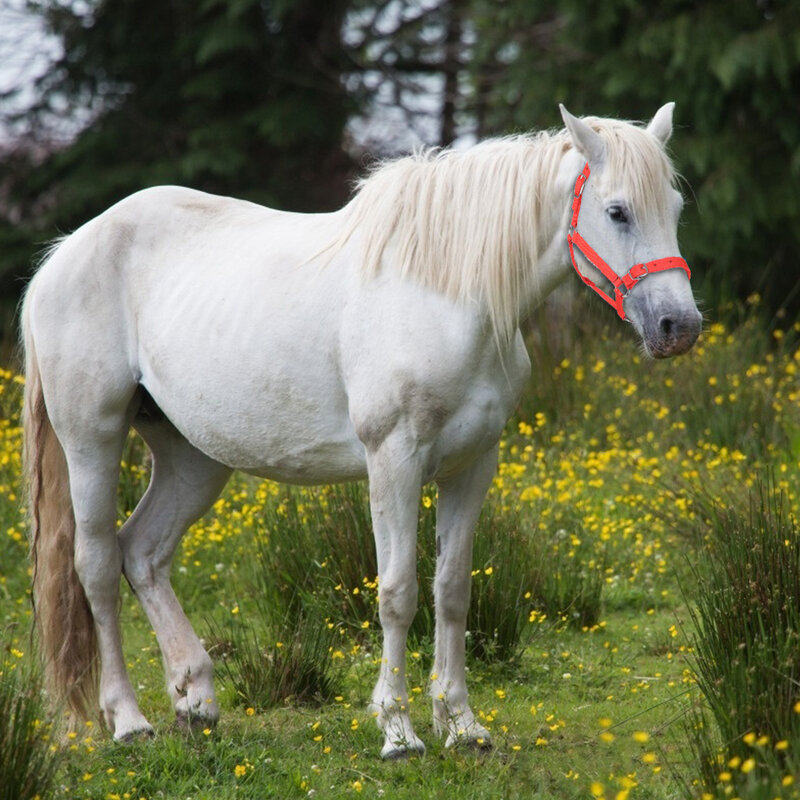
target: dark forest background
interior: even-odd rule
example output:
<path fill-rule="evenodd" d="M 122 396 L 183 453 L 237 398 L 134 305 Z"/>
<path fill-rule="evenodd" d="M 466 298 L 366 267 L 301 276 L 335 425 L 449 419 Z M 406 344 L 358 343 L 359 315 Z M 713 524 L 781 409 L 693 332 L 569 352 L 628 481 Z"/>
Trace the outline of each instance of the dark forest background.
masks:
<path fill-rule="evenodd" d="M 20 85 L 0 93 L 0 296 L 6 341 L 13 336 L 12 311 L 43 247 L 133 191 L 157 183 L 178 183 L 297 211 L 331 210 L 346 202 L 352 181 L 371 159 L 404 150 L 416 141 L 441 146 L 502 133 L 559 125 L 557 103 L 564 102 L 573 113 L 647 119 L 665 100 L 677 101 L 673 154 L 684 179 L 688 202 L 680 239 L 706 307 L 759 292 L 773 312 L 794 314 L 800 304 L 800 4 L 794 0 L 607 0 L 603 2 L 520 0 L 191 0 L 30 0 L 25 13 L 37 15 L 57 47 L 47 67 L 28 82 L 23 103 Z"/>

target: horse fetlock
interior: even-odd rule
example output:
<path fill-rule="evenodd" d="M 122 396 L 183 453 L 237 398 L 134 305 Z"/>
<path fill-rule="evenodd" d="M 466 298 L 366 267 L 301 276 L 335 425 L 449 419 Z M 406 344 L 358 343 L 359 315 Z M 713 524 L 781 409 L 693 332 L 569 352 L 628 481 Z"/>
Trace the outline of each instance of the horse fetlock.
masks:
<path fill-rule="evenodd" d="M 464 746 L 482 750 L 490 749 L 492 745 L 491 734 L 485 727 L 476 721 L 471 713 L 461 718 L 457 717 L 449 720 L 445 726 L 440 729 L 442 733 L 447 732 L 447 738 L 445 744 L 445 748 Z"/>
<path fill-rule="evenodd" d="M 210 683 L 203 685 L 192 683 L 184 688 L 182 692 L 176 695 L 173 703 L 175 712 L 179 722 L 192 726 L 199 725 L 214 725 L 218 721 L 220 714 L 213 687 Z"/>
<path fill-rule="evenodd" d="M 130 742 L 138 738 L 149 738 L 155 735 L 154 729 L 140 711 L 136 705 L 127 704 L 113 709 L 106 706 L 103 710 L 103 715 L 108 728 L 113 734 L 113 739 L 118 742 Z"/>
<path fill-rule="evenodd" d="M 491 733 L 477 721 L 471 709 L 466 705 L 456 706 L 449 703 L 443 694 L 433 700 L 434 710 L 434 730 L 438 736 L 447 735 L 445 746 L 448 748 L 456 746 L 466 746 L 481 749 L 492 748 Z"/>
<path fill-rule="evenodd" d="M 378 696 L 377 691 L 373 696 L 368 706 L 368 710 L 375 719 L 376 723 L 381 730 L 385 730 L 395 715 L 402 713 L 407 713 L 407 704 L 393 698 L 385 698 Z"/>
<path fill-rule="evenodd" d="M 425 751 L 425 746 L 414 731 L 408 712 L 408 700 L 401 696 L 393 697 L 384 697 L 377 688 L 369 705 L 369 709 L 377 724 L 384 734 L 384 743 L 381 753 L 381 758 L 385 760 L 393 760 L 405 758 L 414 755 L 423 755 Z"/>
<path fill-rule="evenodd" d="M 213 664 L 207 653 L 201 649 L 191 663 L 170 669 L 169 690 L 174 706 L 183 705 L 192 708 L 205 704 L 209 706 L 216 704 L 213 680 Z"/>
<path fill-rule="evenodd" d="M 378 714 L 377 720 L 385 735 L 384 744 L 381 751 L 381 758 L 385 760 L 395 760 L 415 755 L 425 755 L 425 746 L 414 731 L 407 711 L 398 706 L 387 714 Z"/>

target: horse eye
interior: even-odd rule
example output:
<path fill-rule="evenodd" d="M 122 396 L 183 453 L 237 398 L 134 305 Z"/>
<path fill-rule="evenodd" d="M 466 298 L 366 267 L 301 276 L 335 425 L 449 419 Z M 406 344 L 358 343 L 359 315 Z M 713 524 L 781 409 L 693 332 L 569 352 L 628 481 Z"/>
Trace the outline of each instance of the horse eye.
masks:
<path fill-rule="evenodd" d="M 628 217 L 625 210 L 622 206 L 614 205 L 607 208 L 607 213 L 613 222 L 621 224 L 628 222 Z"/>

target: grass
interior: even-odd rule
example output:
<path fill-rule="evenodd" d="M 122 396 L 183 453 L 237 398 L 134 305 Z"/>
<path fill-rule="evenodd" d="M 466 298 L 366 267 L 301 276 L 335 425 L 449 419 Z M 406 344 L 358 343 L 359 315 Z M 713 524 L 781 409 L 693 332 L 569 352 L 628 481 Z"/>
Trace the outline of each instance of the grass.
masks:
<path fill-rule="evenodd" d="M 248 715 L 247 708 L 226 703 L 222 721 L 214 732 L 189 734 L 170 730 L 170 718 L 160 697 L 146 710 L 161 731 L 158 740 L 121 748 L 98 736 L 87 744 L 77 737 L 72 785 L 76 797 L 96 797 L 103 791 L 151 797 L 168 785 L 171 797 L 303 797 L 311 790 L 324 797 L 382 796 L 406 798 L 437 797 L 453 791 L 468 797 L 586 797 L 591 784 L 601 782 L 613 797 L 632 780 L 670 797 L 671 783 L 660 751 L 667 743 L 670 720 L 686 708 L 684 668 L 681 655 L 666 660 L 658 642 L 667 632 L 669 617 L 655 616 L 643 627 L 634 616 L 619 616 L 592 634 L 571 628 L 540 634 L 534 647 L 510 670 L 499 664 L 477 671 L 473 661 L 473 705 L 495 733 L 496 749 L 487 756 L 445 750 L 433 735 L 427 698 L 421 693 L 412 705 L 412 718 L 429 748 L 427 757 L 396 765 L 383 764 L 377 757 L 379 735 L 365 706 L 375 673 L 371 658 L 353 665 L 346 690 L 332 702 L 318 707 L 286 706 Z M 424 685 L 428 676 L 422 659 L 411 661 L 412 685 Z M 158 682 L 159 677 L 141 663 L 133 669 L 136 681 Z M 611 718 L 613 741 L 601 740 L 604 718 Z M 644 732 L 651 738 L 644 743 L 633 737 Z M 109 768 L 118 782 L 109 787 Z M 236 766 L 248 769 L 238 776 Z M 86 771 L 93 777 L 82 782 Z"/>
<path fill-rule="evenodd" d="M 260 711 L 287 703 L 317 705 L 331 701 L 341 690 L 343 670 L 331 655 L 339 643 L 339 629 L 308 609 L 301 608 L 289 613 L 277 624 L 258 625 L 258 621 L 243 625 L 233 619 L 225 630 L 211 624 L 207 645 L 210 653 L 217 660 L 220 670 L 230 684 L 240 705 Z"/>
<path fill-rule="evenodd" d="M 703 773 L 702 782 L 710 796 L 729 796 L 730 788 L 751 798 L 779 796 L 782 789 L 793 786 L 793 777 L 800 768 L 800 607 L 800 530 L 796 519 L 786 513 L 786 499 L 766 485 L 752 495 L 749 510 L 732 506 L 714 511 L 707 551 L 707 567 L 697 575 L 693 616 L 695 628 L 692 664 L 705 705 L 695 714 L 689 732 Z"/>
<path fill-rule="evenodd" d="M 800 533 L 797 522 L 785 514 L 783 500 L 762 487 L 746 513 L 730 507 L 716 514 L 709 546 L 708 575 L 699 577 L 697 592 L 695 655 L 699 686 L 708 701 L 725 739 L 735 740 L 749 732 L 768 735 L 774 741 L 791 732 L 800 740 L 800 718 L 792 709 L 800 682 Z"/>
<path fill-rule="evenodd" d="M 63 759 L 63 752 L 51 749 L 52 722 L 45 708 L 46 704 L 39 681 L 29 663 L 20 667 L 17 662 L 24 654 L 15 648 L 10 648 L 8 655 L 11 659 L 6 662 L 0 675 L 0 779 L 0 799 L 5 800 L 29 800 L 50 795 L 58 769 Z"/>
<path fill-rule="evenodd" d="M 419 562 L 420 610 L 414 623 L 409 659 L 410 714 L 429 751 L 425 758 L 387 765 L 379 760 L 380 737 L 367 708 L 380 657 L 374 558 L 363 486 L 292 490 L 236 474 L 211 512 L 187 534 L 174 561 L 173 584 L 193 622 L 215 652 L 222 719 L 216 730 L 186 732 L 173 727 L 154 637 L 134 596 L 123 586 L 122 614 L 126 659 L 144 712 L 157 728 L 157 739 L 120 747 L 95 722 L 59 745 L 54 798 L 430 797 L 630 798 L 733 797 L 746 797 L 773 759 L 780 780 L 771 797 L 798 797 L 795 784 L 782 785 L 797 747 L 792 685 L 780 703 L 768 695 L 753 706 L 782 710 L 769 734 L 750 725 L 757 738 L 747 743 L 742 728 L 727 733 L 713 712 L 713 674 L 703 672 L 705 633 L 713 629 L 701 610 L 722 544 L 719 520 L 797 542 L 797 528 L 783 526 L 800 512 L 800 357 L 795 330 L 769 331 L 751 308 L 710 326 L 693 352 L 673 362 L 644 362 L 621 327 L 577 329 L 574 336 L 531 339 L 534 377 L 502 441 L 500 467 L 481 520 L 475 549 L 468 666 L 473 709 L 494 736 L 495 749 L 487 755 L 445 750 L 433 733 L 427 691 L 431 661 L 434 493 L 426 491 L 420 511 Z M 30 625 L 24 515 L 19 484 L 18 377 L 2 371 L 0 382 L 0 663 L 34 667 L 28 639 Z M 139 441 L 130 441 L 120 495 L 120 519 L 128 513 L 147 480 L 147 460 Z M 764 508 L 784 497 L 781 516 L 749 508 L 749 495 L 771 471 Z M 735 735 L 743 745 L 741 756 L 725 750 Z M 737 633 L 742 613 L 728 620 Z M 734 601 L 719 594 L 723 609 Z"/>

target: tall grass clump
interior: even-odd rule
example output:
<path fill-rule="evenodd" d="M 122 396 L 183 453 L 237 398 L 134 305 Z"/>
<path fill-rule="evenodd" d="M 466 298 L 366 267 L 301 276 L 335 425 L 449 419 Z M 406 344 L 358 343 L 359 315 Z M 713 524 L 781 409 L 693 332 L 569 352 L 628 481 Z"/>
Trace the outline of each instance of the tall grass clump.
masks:
<path fill-rule="evenodd" d="M 695 676 L 707 710 L 699 712 L 690 731 L 693 751 L 700 762 L 703 784 L 713 795 L 729 795 L 731 786 L 750 797 L 775 797 L 793 781 L 793 771 L 800 767 L 800 532 L 797 521 L 785 511 L 785 497 L 763 485 L 751 498 L 747 512 L 732 506 L 715 512 L 707 549 L 708 562 L 696 571 L 697 587 L 692 615 L 696 630 L 693 643 Z"/>
<path fill-rule="evenodd" d="M 566 519 L 569 528 L 559 527 L 549 539 L 553 543 L 542 547 L 540 573 L 537 589 L 537 601 L 541 610 L 554 619 L 558 619 L 579 628 L 592 627 L 600 621 L 603 603 L 604 571 L 605 565 L 593 549 L 594 543 L 583 532 L 579 521 Z M 563 545 L 569 541 L 569 548 Z M 546 547 L 553 549 L 550 554 Z"/>
<path fill-rule="evenodd" d="M 46 712 L 40 681 L 31 670 L 10 665 L 0 666 L 0 800 L 24 800 L 50 797 L 56 774 L 62 759 L 62 752 L 54 746 L 51 737 L 51 722 Z"/>
<path fill-rule="evenodd" d="M 237 702 L 261 711 L 284 703 L 313 704 L 327 702 L 340 692 L 343 673 L 345 621 L 354 613 L 369 616 L 359 592 L 341 591 L 346 580 L 358 583 L 354 573 L 364 562 L 330 564 L 324 554 L 329 546 L 337 550 L 338 540 L 351 528 L 360 529 L 357 504 L 351 502 L 352 489 L 344 486 L 342 493 L 344 514 L 339 525 L 319 526 L 329 516 L 327 495 L 319 505 L 305 493 L 290 489 L 277 505 L 266 507 L 265 529 L 250 542 L 253 551 L 248 574 L 254 611 L 244 620 L 233 616 L 225 630 L 211 624 L 211 636 L 222 657 L 222 668 L 235 690 Z"/>
<path fill-rule="evenodd" d="M 263 616 L 255 624 L 232 621 L 226 629 L 211 624 L 211 650 L 216 651 L 221 669 L 233 688 L 236 703 L 260 711 L 285 704 L 300 705 L 315 705 L 328 702 L 341 691 L 343 672 L 337 659 L 338 631 L 320 620 L 303 608 L 293 608 L 278 625 L 263 625 Z"/>
<path fill-rule="evenodd" d="M 280 617 L 293 610 L 314 608 L 318 617 L 341 625 L 352 633 L 368 629 L 377 619 L 377 563 L 366 490 L 361 484 L 343 484 L 312 489 L 283 487 L 278 502 L 267 506 L 264 511 L 262 527 L 255 539 L 254 584 L 265 615 L 271 607 Z"/>
<path fill-rule="evenodd" d="M 529 642 L 531 632 L 529 617 L 531 609 L 537 606 L 544 575 L 549 568 L 539 542 L 532 538 L 530 520 L 525 520 L 519 511 L 510 508 L 500 509 L 496 503 L 487 502 L 477 524 L 473 552 L 473 577 L 467 623 L 467 654 L 484 662 L 507 662 L 515 659 Z"/>

